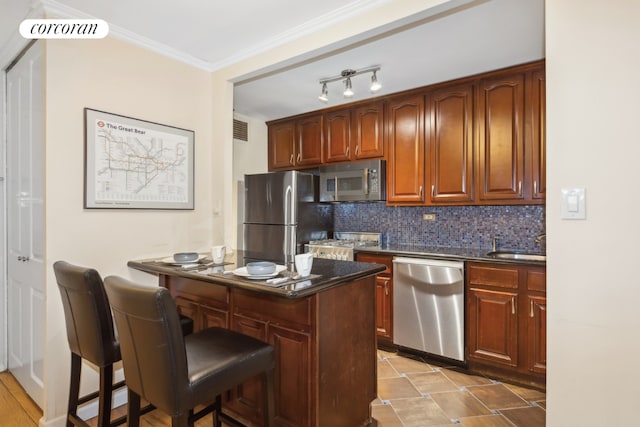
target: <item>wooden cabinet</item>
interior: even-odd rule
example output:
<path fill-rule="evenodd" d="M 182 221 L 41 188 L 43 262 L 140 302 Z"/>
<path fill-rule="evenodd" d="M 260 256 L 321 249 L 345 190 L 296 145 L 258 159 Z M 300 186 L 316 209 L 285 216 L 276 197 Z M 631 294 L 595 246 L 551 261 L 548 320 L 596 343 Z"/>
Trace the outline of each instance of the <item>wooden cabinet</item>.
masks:
<path fill-rule="evenodd" d="M 479 263 L 467 263 L 467 357 L 471 369 L 536 385 L 543 385 L 545 381 L 546 367 L 546 273 L 545 267 Z"/>
<path fill-rule="evenodd" d="M 352 152 L 351 143 L 352 112 L 350 108 L 334 111 L 325 113 L 324 118 L 324 158 L 325 162 L 342 162 L 351 160 Z"/>
<path fill-rule="evenodd" d="M 474 87 L 471 83 L 437 90 L 427 95 L 427 156 L 429 200 L 432 204 L 447 203 L 468 203 L 473 201 L 473 161 L 474 157 L 473 120 L 473 109 Z"/>
<path fill-rule="evenodd" d="M 194 331 L 210 326 L 222 326 L 254 337 L 273 345 L 275 352 L 275 426 L 280 427 L 320 427 L 332 425 L 366 425 L 370 420 L 370 404 L 376 397 L 376 379 L 375 292 L 374 277 L 368 277 L 324 290 L 308 297 L 291 299 L 259 293 L 210 282 L 160 274 L 160 285 L 169 289 L 181 312 L 194 317 Z M 260 426 L 262 417 L 262 385 L 258 378 L 254 378 L 226 393 L 223 402 L 224 408 L 246 424 Z M 336 362 L 349 367 L 348 375 L 341 375 L 336 369 Z"/>
<path fill-rule="evenodd" d="M 525 304 L 526 328 L 527 332 L 526 341 L 527 356 L 526 367 L 530 373 L 546 374 L 546 269 L 540 268 L 527 268 L 524 273 L 526 277 L 526 299 L 524 299 Z"/>
<path fill-rule="evenodd" d="M 378 341 L 378 345 L 384 347 L 393 347 L 393 255 L 376 254 L 363 252 L 358 252 L 355 257 L 355 261 L 381 264 L 387 266 L 386 270 L 378 274 L 376 278 L 376 326 Z"/>
<path fill-rule="evenodd" d="M 479 84 L 477 109 L 478 143 L 478 175 L 477 179 L 478 201 L 482 203 L 544 203 L 546 192 L 546 154 L 545 135 L 546 119 L 545 76 L 544 67 L 525 68 L 511 74 L 501 74 L 494 77 L 482 79 Z"/>
<path fill-rule="evenodd" d="M 478 181 L 479 201 L 523 199 L 524 163 L 524 107 L 525 77 L 524 73 L 518 73 L 513 75 L 484 79 L 480 81 L 477 112 L 478 116 L 478 150 L 479 154 Z"/>
<path fill-rule="evenodd" d="M 384 113 L 384 102 L 376 102 L 371 104 L 367 104 L 356 107 L 326 112 L 324 116 L 324 163 L 342 162 L 372 158 L 379 158 L 384 156 L 384 125 L 383 121 Z"/>
<path fill-rule="evenodd" d="M 295 120 L 287 120 L 269 125 L 268 132 L 268 158 L 269 170 L 293 168 L 295 157 Z"/>
<path fill-rule="evenodd" d="M 518 297 L 518 270 L 485 266 L 472 266 L 468 267 L 467 273 L 468 277 L 467 307 L 468 311 L 468 345 L 469 357 L 492 362 L 510 367 L 516 367 L 518 363 L 518 325 L 516 308 Z"/>
<path fill-rule="evenodd" d="M 531 74 L 531 85 L 530 92 L 531 102 L 526 105 L 530 108 L 528 115 L 531 121 L 531 137 L 529 146 L 531 151 L 530 157 L 532 164 L 530 169 L 532 174 L 529 180 L 531 195 L 531 199 L 538 201 L 544 201 L 546 196 L 546 88 L 545 73 L 544 69 L 536 69 Z"/>
<path fill-rule="evenodd" d="M 302 116 L 295 119 L 288 119 L 270 123 L 268 130 L 268 154 L 269 170 L 304 168 L 316 167 L 322 163 L 323 129 L 323 115 L 321 113 Z"/>
<path fill-rule="evenodd" d="M 376 102 L 356 107 L 353 112 L 353 124 L 351 137 L 353 150 L 353 159 L 358 160 L 373 158 L 380 158 L 384 156 L 384 102 Z"/>
<path fill-rule="evenodd" d="M 407 203 L 418 204 L 424 202 L 425 172 L 424 125 L 425 108 L 423 94 L 394 99 L 389 102 L 387 108 L 387 132 L 388 148 L 387 181 L 387 203 Z"/>

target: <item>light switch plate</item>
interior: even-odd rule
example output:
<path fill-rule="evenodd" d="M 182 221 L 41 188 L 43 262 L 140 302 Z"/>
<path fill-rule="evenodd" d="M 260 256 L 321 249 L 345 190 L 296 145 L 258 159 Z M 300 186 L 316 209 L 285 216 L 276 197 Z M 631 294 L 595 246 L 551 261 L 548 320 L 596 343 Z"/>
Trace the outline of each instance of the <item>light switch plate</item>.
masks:
<path fill-rule="evenodd" d="M 586 192 L 585 188 L 572 188 L 570 189 L 561 189 L 561 219 L 586 219 Z"/>

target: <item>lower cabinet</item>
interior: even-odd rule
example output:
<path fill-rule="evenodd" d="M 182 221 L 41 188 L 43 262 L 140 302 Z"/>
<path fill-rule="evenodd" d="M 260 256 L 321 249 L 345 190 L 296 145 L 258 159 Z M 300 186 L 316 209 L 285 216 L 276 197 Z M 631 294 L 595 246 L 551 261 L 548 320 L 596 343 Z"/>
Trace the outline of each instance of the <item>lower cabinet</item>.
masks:
<path fill-rule="evenodd" d="M 356 261 L 381 264 L 388 268 L 376 277 L 376 326 L 378 342 L 378 346 L 387 347 L 393 346 L 393 255 L 388 255 L 358 252 L 355 257 Z"/>
<path fill-rule="evenodd" d="M 377 360 L 374 321 L 375 292 L 374 277 L 368 277 L 330 288 L 307 297 L 291 299 L 220 285 L 215 283 L 172 276 L 160 275 L 160 285 L 169 289 L 181 314 L 194 318 L 194 331 L 213 326 L 220 326 L 260 339 L 274 346 L 276 359 L 275 396 L 275 427 L 310 427 L 366 425 L 371 419 L 370 404 L 376 397 L 376 368 Z M 254 378 L 227 392 L 223 400 L 224 409 L 248 425 L 260 426 L 262 417 L 262 387 L 259 378 Z"/>
<path fill-rule="evenodd" d="M 544 386 L 546 373 L 546 268 L 537 266 L 482 263 L 467 263 L 467 358 L 471 369 L 535 385 Z"/>

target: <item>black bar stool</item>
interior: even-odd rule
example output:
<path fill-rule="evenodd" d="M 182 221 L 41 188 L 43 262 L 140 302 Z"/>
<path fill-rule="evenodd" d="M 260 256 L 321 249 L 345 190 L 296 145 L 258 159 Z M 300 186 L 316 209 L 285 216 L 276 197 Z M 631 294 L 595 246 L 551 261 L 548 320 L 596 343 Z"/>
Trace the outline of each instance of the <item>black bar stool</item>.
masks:
<path fill-rule="evenodd" d="M 113 364 L 121 360 L 120 346 L 114 330 L 114 326 L 109 304 L 101 277 L 95 269 L 81 267 L 59 260 L 53 266 L 63 303 L 68 341 L 71 352 L 71 369 L 67 421 L 67 427 L 75 425 L 88 426 L 88 424 L 77 415 L 78 406 L 98 398 L 99 408 L 98 427 L 115 426 L 126 423 L 126 415 L 111 421 L 112 393 L 126 384 L 124 380 L 113 384 Z M 100 369 L 100 390 L 80 397 L 80 386 L 82 359 L 86 359 Z M 183 333 L 190 333 L 193 329 L 193 320 L 184 317 L 180 320 Z M 146 413 L 153 408 L 149 406 L 143 409 Z"/>
<path fill-rule="evenodd" d="M 180 332 L 178 312 L 174 301 L 166 287 L 153 288 L 140 286 L 122 278 L 111 276 L 105 278 L 105 286 L 120 336 L 123 365 L 129 393 L 129 427 L 139 427 L 140 399 L 144 399 L 172 417 L 172 427 L 192 426 L 195 421 L 207 413 L 214 412 L 214 426 L 219 427 L 222 420 L 233 425 L 242 425 L 221 411 L 221 394 L 250 378 L 261 374 L 263 386 L 263 426 L 270 427 L 274 426 L 274 347 L 259 340 L 230 330 L 215 327 L 202 330 L 185 337 Z M 194 408 L 199 405 L 206 405 L 204 409 L 194 415 Z"/>

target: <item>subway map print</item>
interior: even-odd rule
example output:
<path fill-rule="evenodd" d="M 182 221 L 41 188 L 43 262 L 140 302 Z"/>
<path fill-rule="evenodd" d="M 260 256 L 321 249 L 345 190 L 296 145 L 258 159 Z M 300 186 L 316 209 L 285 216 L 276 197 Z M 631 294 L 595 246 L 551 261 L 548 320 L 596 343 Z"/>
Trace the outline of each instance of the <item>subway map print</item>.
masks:
<path fill-rule="evenodd" d="M 139 126 L 123 121 L 96 118 L 86 124 L 93 129 L 93 173 L 87 175 L 87 179 L 92 179 L 92 195 L 94 199 L 94 207 L 144 207 L 148 204 L 160 204 L 151 207 L 170 207 L 174 204 L 188 204 L 192 193 L 191 187 L 192 179 L 192 140 L 189 135 L 145 126 Z"/>

